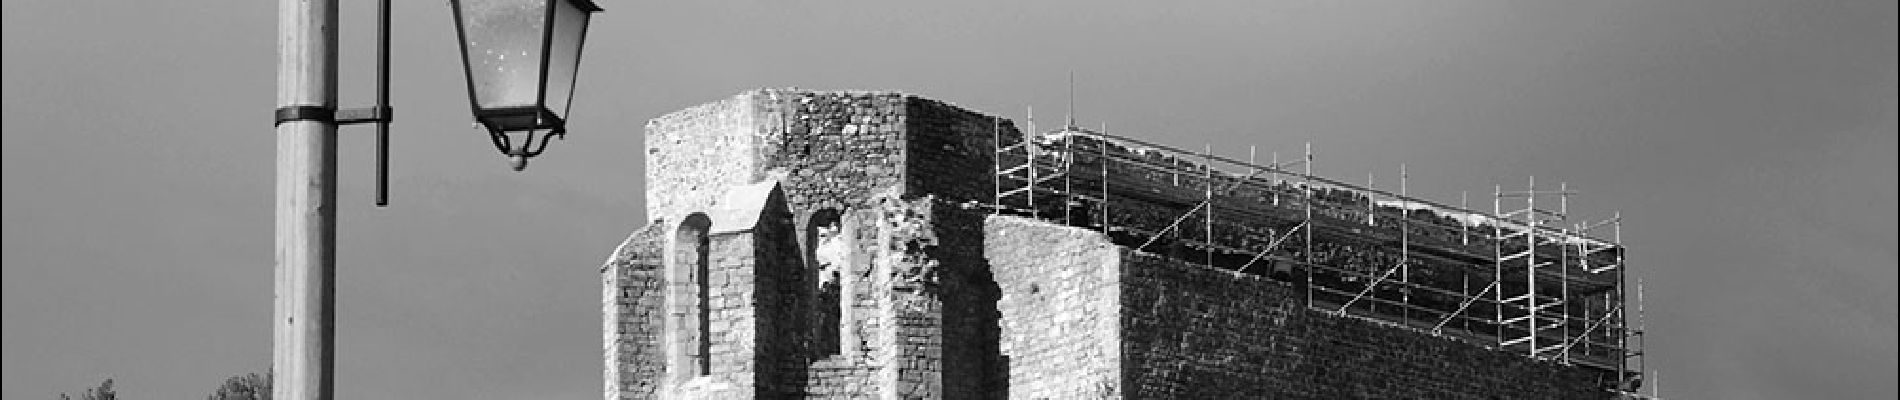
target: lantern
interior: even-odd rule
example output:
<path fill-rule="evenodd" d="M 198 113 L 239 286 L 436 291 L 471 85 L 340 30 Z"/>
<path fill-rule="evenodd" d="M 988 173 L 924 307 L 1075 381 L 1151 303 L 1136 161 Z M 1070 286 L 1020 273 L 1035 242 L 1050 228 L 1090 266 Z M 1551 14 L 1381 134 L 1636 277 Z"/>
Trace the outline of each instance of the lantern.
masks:
<path fill-rule="evenodd" d="M 451 0 L 464 64 L 473 115 L 479 125 L 487 130 L 496 149 L 513 158 L 515 171 L 523 169 L 528 158 L 539 155 L 552 138 L 564 138 L 585 35 L 590 15 L 602 10 L 589 0 Z"/>

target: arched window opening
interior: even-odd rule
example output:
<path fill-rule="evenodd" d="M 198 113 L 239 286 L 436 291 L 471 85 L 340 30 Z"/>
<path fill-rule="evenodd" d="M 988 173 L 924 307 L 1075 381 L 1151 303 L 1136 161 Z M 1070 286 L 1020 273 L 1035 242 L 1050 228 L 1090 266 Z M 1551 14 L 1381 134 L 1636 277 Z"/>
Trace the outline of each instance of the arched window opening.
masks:
<path fill-rule="evenodd" d="M 834 209 L 825 208 L 812 214 L 804 230 L 807 259 L 813 262 L 813 269 L 816 275 L 815 295 L 812 303 L 813 329 L 813 352 L 820 357 L 839 354 L 841 343 L 842 316 L 848 300 L 843 294 L 848 241 L 844 236 L 841 213 Z"/>
<path fill-rule="evenodd" d="M 710 329 L 711 325 L 710 248 L 711 219 L 702 213 L 693 213 L 682 219 L 668 244 L 667 273 L 669 314 L 668 331 L 672 351 L 669 364 L 679 378 L 686 378 L 709 375 L 711 371 L 712 337 Z"/>

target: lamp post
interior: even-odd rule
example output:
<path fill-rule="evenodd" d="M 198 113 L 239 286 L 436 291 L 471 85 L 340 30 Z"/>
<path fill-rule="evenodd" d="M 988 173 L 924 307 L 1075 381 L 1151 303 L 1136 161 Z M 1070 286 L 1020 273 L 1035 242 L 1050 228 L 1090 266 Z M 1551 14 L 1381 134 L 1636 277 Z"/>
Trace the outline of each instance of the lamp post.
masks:
<path fill-rule="evenodd" d="M 387 126 L 394 116 L 388 104 L 389 0 L 378 1 L 377 105 L 364 109 L 337 109 L 337 0 L 279 0 L 278 96 L 276 100 L 275 275 L 273 326 L 273 398 L 281 400 L 329 399 L 333 398 L 336 200 L 336 131 L 339 124 L 372 123 L 377 124 L 377 206 L 387 205 Z M 454 2 L 471 99 L 478 122 L 487 127 L 498 148 L 515 158 L 516 171 L 525 166 L 525 160 L 545 149 L 547 137 L 564 137 L 566 115 L 589 13 L 601 11 L 588 0 L 471 0 Z M 532 74 L 524 74 L 520 60 L 503 60 L 502 54 L 526 54 L 537 61 Z M 508 133 L 525 133 L 520 147 L 509 146 Z M 534 102 L 522 103 L 517 93 L 531 88 Z M 516 50 L 532 44 L 528 53 L 497 53 L 489 50 Z M 536 131 L 541 132 L 541 144 L 530 150 Z M 467 58 L 471 55 L 495 55 L 494 60 Z M 510 23 L 540 18 L 541 23 Z M 488 18 L 463 20 L 463 14 Z M 470 60 L 494 61 L 479 65 Z"/>

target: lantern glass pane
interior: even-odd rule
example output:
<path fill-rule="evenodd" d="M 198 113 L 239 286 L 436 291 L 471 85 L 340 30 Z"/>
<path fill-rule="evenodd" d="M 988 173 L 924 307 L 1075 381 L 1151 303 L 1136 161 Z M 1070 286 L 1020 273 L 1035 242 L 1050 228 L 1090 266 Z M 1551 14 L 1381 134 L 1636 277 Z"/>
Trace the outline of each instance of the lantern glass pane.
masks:
<path fill-rule="evenodd" d="M 548 83 L 546 103 L 547 109 L 554 112 L 561 118 L 566 119 L 575 83 L 575 79 L 590 12 L 581 8 L 571 0 L 554 0 L 554 24 L 549 41 Z"/>
<path fill-rule="evenodd" d="M 543 34 L 547 15 L 545 0 L 461 0 L 459 3 L 466 49 L 467 64 L 477 106 L 484 109 L 531 106 L 538 105 Z"/>

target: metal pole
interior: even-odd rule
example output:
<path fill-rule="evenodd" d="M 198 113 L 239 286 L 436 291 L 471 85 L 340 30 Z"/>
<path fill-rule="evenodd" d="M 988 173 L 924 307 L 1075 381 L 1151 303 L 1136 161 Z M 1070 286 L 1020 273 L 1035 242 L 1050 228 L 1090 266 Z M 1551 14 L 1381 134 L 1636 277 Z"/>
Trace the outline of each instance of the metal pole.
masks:
<path fill-rule="evenodd" d="M 1031 135 L 1037 134 L 1033 117 L 1033 107 L 1026 107 L 1027 113 L 1026 117 L 1029 127 L 1029 132 L 1022 134 L 1024 150 L 1028 161 L 1027 175 L 1028 179 L 1026 194 L 1028 207 L 1032 218 L 1041 219 L 1036 205 L 1035 200 L 1037 194 L 1035 189 L 1038 177 L 1037 170 L 1035 165 L 1037 154 L 1036 144 L 1031 139 Z"/>
<path fill-rule="evenodd" d="M 1628 385 L 1630 361 L 1629 346 L 1630 326 L 1626 304 L 1630 301 L 1627 288 L 1628 272 L 1627 266 L 1621 264 L 1620 254 L 1623 249 L 1613 247 L 1618 258 L 1614 260 L 1616 267 L 1617 279 L 1614 298 L 1617 323 L 1617 336 L 1616 340 L 1618 361 L 1619 383 L 1625 391 L 1637 389 Z M 1620 225 L 1620 211 L 1615 214 L 1615 224 Z M 1613 245 L 1621 247 L 1620 237 Z M 1620 228 L 1615 233 L 1620 236 Z"/>
<path fill-rule="evenodd" d="M 1376 203 L 1374 173 L 1368 171 L 1365 198 L 1365 224 L 1371 229 L 1376 229 L 1374 204 Z M 1385 276 L 1383 273 L 1378 279 L 1368 282 L 1364 291 L 1372 294 L 1375 301 L 1368 302 L 1368 314 L 1377 314 L 1379 302 L 1378 293 L 1373 293 L 1376 289 L 1377 285 L 1384 280 Z M 1342 315 L 1347 310 L 1343 306 L 1340 311 Z M 1370 269 L 1367 273 L 1378 270 L 1376 269 Z"/>
<path fill-rule="evenodd" d="M 336 188 L 336 125 L 333 118 L 306 118 L 286 121 L 276 124 L 275 251 L 275 278 L 273 320 L 273 398 L 281 400 L 326 400 L 333 397 L 335 208 Z M 293 107 L 312 107 L 322 110 L 335 110 L 337 97 L 337 0 L 279 0 L 277 105 L 281 111 Z"/>
<path fill-rule="evenodd" d="M 1410 296 L 1412 285 L 1409 279 L 1409 222 L 1410 212 L 1408 199 L 1409 195 L 1407 188 L 1409 176 L 1405 165 L 1401 164 L 1399 169 L 1400 175 L 1400 208 L 1401 216 L 1400 220 L 1401 246 L 1401 287 L 1405 290 L 1401 291 L 1402 302 L 1401 315 L 1406 321 L 1410 321 L 1409 313 L 1411 309 Z"/>
<path fill-rule="evenodd" d="M 388 205 L 389 133 L 388 127 L 393 116 L 389 107 L 389 89 L 388 78 L 389 74 L 390 8 L 390 0 L 378 0 L 377 32 L 378 38 L 377 54 L 376 97 L 375 112 L 379 120 L 376 124 L 376 173 L 375 202 L 376 206 L 383 207 Z"/>
<path fill-rule="evenodd" d="M 1071 116 L 1069 125 L 1065 129 L 1063 140 L 1063 152 L 1060 156 L 1062 160 L 1061 170 L 1063 185 L 1062 201 L 1063 215 L 1063 225 L 1076 225 L 1072 218 L 1072 209 L 1074 205 L 1074 193 L 1072 185 L 1072 175 L 1074 171 L 1073 165 L 1075 161 L 1073 146 L 1073 139 L 1077 129 L 1073 127 L 1073 119 Z"/>
<path fill-rule="evenodd" d="M 1110 163 L 1107 152 L 1108 138 L 1106 136 L 1097 138 L 1098 151 L 1098 158 L 1101 168 L 1100 173 L 1102 220 L 1102 230 L 1106 237 L 1110 232 L 1109 211 L 1110 213 L 1110 199 L 1108 178 L 1109 174 Z M 1107 123 L 1103 121 L 1101 131 L 1103 135 L 1107 135 Z"/>
<path fill-rule="evenodd" d="M 1536 245 L 1539 222 L 1536 205 L 1536 188 L 1534 176 L 1530 176 L 1526 199 L 1525 223 L 1526 229 L 1525 235 L 1527 248 L 1526 261 L 1526 277 L 1527 283 L 1526 308 L 1529 315 L 1526 319 L 1528 324 L 1529 340 L 1528 354 L 1537 357 L 1538 341 L 1537 342 L 1539 311 L 1537 297 L 1536 261 Z"/>
<path fill-rule="evenodd" d="M 1211 143 L 1206 143 L 1204 147 L 1203 159 L 1204 181 L 1204 200 L 1207 204 L 1204 217 L 1204 234 L 1203 238 L 1206 242 L 1205 251 L 1205 257 L 1206 265 L 1213 267 L 1213 247 L 1215 242 L 1213 237 L 1212 221 L 1214 217 L 1214 205 L 1212 201 L 1214 184 L 1213 179 L 1211 148 Z"/>
<path fill-rule="evenodd" d="M 1376 195 L 1373 191 L 1376 187 L 1374 179 L 1374 174 L 1369 172 L 1366 187 L 1368 190 L 1365 194 L 1366 207 L 1365 210 L 1366 214 L 1365 223 L 1369 226 L 1375 226 L 1374 213 L 1374 204 L 1376 201 Z"/>
<path fill-rule="evenodd" d="M 1280 186 L 1283 182 L 1282 177 L 1279 172 L 1281 166 L 1278 160 L 1277 152 L 1272 152 L 1270 161 L 1272 167 L 1271 174 L 1273 172 L 1274 190 L 1272 190 L 1273 196 L 1273 206 L 1280 206 Z"/>
<path fill-rule="evenodd" d="M 1313 280 L 1312 276 L 1315 271 L 1312 243 L 1313 237 L 1313 200 L 1312 179 L 1314 158 L 1309 141 L 1305 145 L 1305 153 L 1303 181 L 1304 225 L 1303 252 L 1307 271 L 1306 276 L 1306 305 L 1311 308 L 1313 304 L 1312 286 Z"/>
<path fill-rule="evenodd" d="M 1568 287 L 1568 265 L 1570 261 L 1567 242 L 1571 239 L 1572 233 L 1566 230 L 1562 234 L 1557 245 L 1559 252 L 1559 259 L 1558 266 L 1560 277 L 1560 298 L 1556 304 L 1560 310 L 1561 344 L 1571 341 L 1570 299 Z M 1560 204 L 1558 221 L 1568 221 L 1568 195 L 1567 182 L 1560 182 Z M 1570 363 L 1569 350 L 1567 345 L 1561 352 L 1562 362 L 1566 364 Z"/>
<path fill-rule="evenodd" d="M 1502 212 L 1501 204 L 1502 194 L 1501 185 L 1495 185 L 1494 190 L 1493 219 L 1487 221 L 1493 226 L 1494 267 L 1493 284 L 1497 285 L 1497 289 L 1494 293 L 1494 321 L 1497 339 L 1501 347 L 1507 339 L 1505 335 L 1505 320 L 1503 310 L 1505 306 L 1504 297 L 1504 287 L 1502 281 L 1504 258 L 1503 250 L 1506 240 L 1502 224 Z"/>
<path fill-rule="evenodd" d="M 1468 303 L 1473 295 L 1469 292 L 1470 280 L 1470 271 L 1466 268 L 1460 268 L 1461 272 L 1462 284 L 1460 293 L 1467 297 L 1466 302 Z M 1462 328 L 1467 332 L 1471 332 L 1469 319 L 1462 319 L 1461 324 Z M 1456 312 L 1462 312 L 1463 308 L 1462 307 Z"/>

